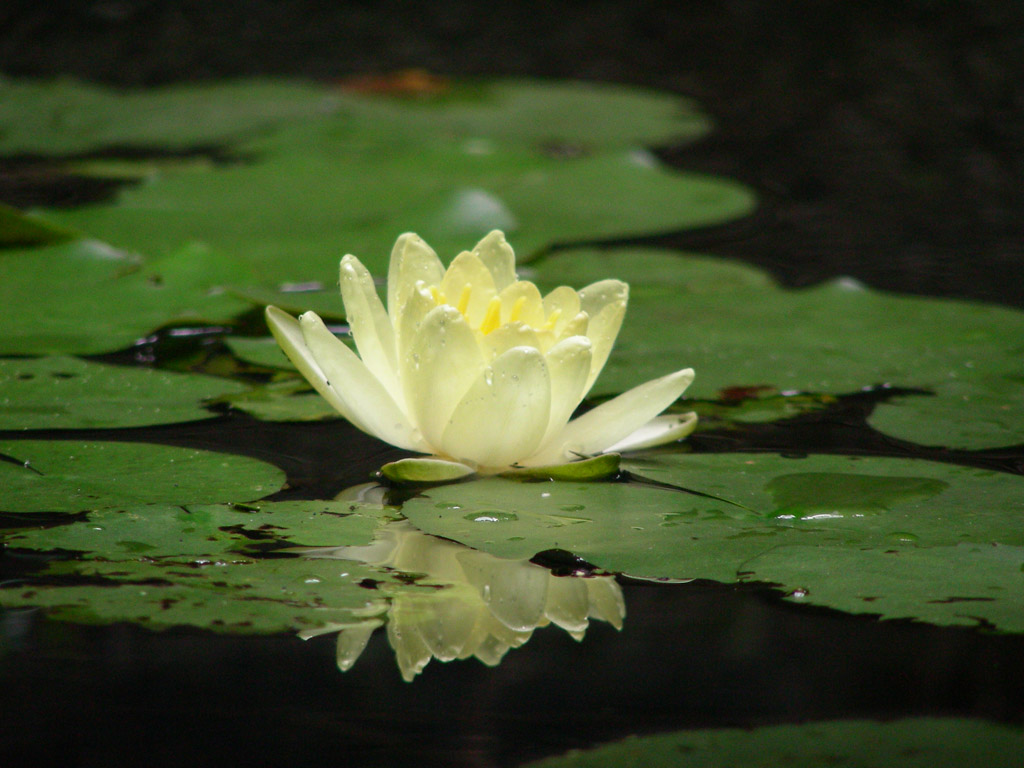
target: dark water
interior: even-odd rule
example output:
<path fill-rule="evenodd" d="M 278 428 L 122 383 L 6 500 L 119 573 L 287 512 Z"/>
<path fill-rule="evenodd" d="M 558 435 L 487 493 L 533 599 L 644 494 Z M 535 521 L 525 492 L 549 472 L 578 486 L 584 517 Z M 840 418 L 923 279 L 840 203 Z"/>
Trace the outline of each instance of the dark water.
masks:
<path fill-rule="evenodd" d="M 575 77 L 635 83 L 695 96 L 717 117 L 717 132 L 694 146 L 659 151 L 670 163 L 740 179 L 759 191 L 764 205 L 748 220 L 704 231 L 664 235 L 656 242 L 738 258 L 763 266 L 791 286 L 848 274 L 884 290 L 987 300 L 1024 308 L 1024 6 L 1016 2 L 873 2 L 729 0 L 697 4 L 587 3 L 572 11 L 531 3 L 431 3 L 226 2 L 207 7 L 137 0 L 80 3 L 9 0 L 0 6 L 0 73 L 24 75 L 74 74 L 119 85 L 270 73 L 328 78 L 418 65 L 451 75 Z M 432 665 L 411 685 L 402 682 L 387 642 L 378 635 L 350 673 L 335 670 L 333 638 L 233 637 L 184 630 L 156 633 L 130 626 L 82 627 L 46 621 L 34 612 L 6 612 L 0 620 L 0 765 L 404 765 L 501 766 L 626 735 L 692 727 L 762 724 L 831 718 L 961 714 L 1018 722 L 1024 717 L 1024 638 L 859 617 L 784 602 L 769 588 L 695 583 L 682 585 L 625 584 L 628 617 L 621 633 L 595 622 L 581 645 L 557 629 L 542 630 L 494 670 L 471 661 Z M 340 424 L 260 425 L 238 416 L 221 421 L 117 433 L 116 437 L 237 450 L 277 462 L 289 473 L 293 497 L 331 496 L 395 454 Z M 782 426 L 752 425 L 743 433 L 708 433 L 692 440 L 698 451 L 754 449 L 909 456 L 1021 472 L 1023 450 L 923 453 L 879 436 L 863 425 L 863 396 L 842 401 L 842 409 Z M 20 204 L 47 202 L 53 189 L 21 172 L 25 161 L 0 158 L 0 200 Z M 26 564 L 0 557 L 0 579 L 21 573 Z"/>
<path fill-rule="evenodd" d="M 186 631 L 155 633 L 127 625 L 93 628 L 40 622 L 30 615 L 10 613 L 4 619 L 2 747 L 5 764 L 144 765 L 348 765 L 501 766 L 634 733 L 703 726 L 750 725 L 830 718 L 955 714 L 1010 720 L 1019 719 L 1024 678 L 1024 638 L 861 618 L 782 604 L 762 590 L 699 583 L 675 586 L 627 585 L 628 616 L 622 633 L 596 623 L 580 645 L 555 628 L 541 631 L 492 670 L 474 661 L 431 664 L 412 685 L 402 682 L 384 637 L 377 635 L 354 668 L 343 675 L 334 668 L 334 637 L 320 637 L 305 643 L 291 636 L 225 637 Z"/>

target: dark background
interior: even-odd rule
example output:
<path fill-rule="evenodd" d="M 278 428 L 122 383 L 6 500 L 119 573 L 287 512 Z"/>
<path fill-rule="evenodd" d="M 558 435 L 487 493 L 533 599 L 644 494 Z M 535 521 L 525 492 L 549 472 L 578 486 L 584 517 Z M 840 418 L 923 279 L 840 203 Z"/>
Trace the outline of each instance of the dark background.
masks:
<path fill-rule="evenodd" d="M 329 79 L 415 67 L 450 76 L 513 75 L 589 79 L 646 85 L 694 97 L 717 119 L 718 128 L 708 139 L 678 151 L 664 147 L 663 156 L 684 166 L 741 179 L 761 193 L 761 213 L 735 225 L 666 239 L 669 244 L 737 257 L 768 267 L 788 285 L 803 285 L 846 273 L 872 285 L 906 292 L 969 297 L 1024 307 L 1024 3 L 938 0 L 714 0 L 707 2 L 430 2 L 328 2 L 324 0 L 224 2 L 5 0 L 0 5 L 0 73 L 25 76 L 72 75 L 117 85 L 145 86 L 178 81 L 264 74 Z"/>
<path fill-rule="evenodd" d="M 417 67 L 445 76 L 513 75 L 590 79 L 657 87 L 697 99 L 718 122 L 714 133 L 691 147 L 658 149 L 672 163 L 743 180 L 761 195 L 761 211 L 741 223 L 660 237 L 659 242 L 744 259 L 768 268 L 788 285 L 805 285 L 838 275 L 851 275 L 879 288 L 1024 305 L 1024 2 L 737 0 L 665 3 L 395 2 L 208 2 L 4 0 L 0 4 L 0 73 L 13 76 L 75 76 L 119 86 L 148 86 L 185 80 L 261 75 L 337 78 Z M 231 638 L 184 630 L 156 634 L 137 627 L 69 627 L 11 611 L 0 619 L 0 765 L 504 765 L 637 732 L 848 717 L 890 717 L 931 714 L 972 715 L 1019 722 L 1024 712 L 1024 640 L 970 629 L 883 622 L 784 603 L 770 590 L 697 583 L 680 587 L 627 586 L 628 620 L 621 634 L 596 625 L 581 646 L 557 631 L 544 630 L 492 672 L 473 661 L 431 665 L 412 687 L 401 682 L 385 640 L 377 636 L 352 672 L 335 671 L 330 637 L 301 644 L 292 636 Z"/>

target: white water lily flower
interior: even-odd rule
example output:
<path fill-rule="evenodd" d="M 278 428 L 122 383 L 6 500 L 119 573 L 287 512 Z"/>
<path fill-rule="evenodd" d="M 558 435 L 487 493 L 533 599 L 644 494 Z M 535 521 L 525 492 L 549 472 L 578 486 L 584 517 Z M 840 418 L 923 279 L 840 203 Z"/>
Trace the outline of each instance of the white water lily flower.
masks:
<path fill-rule="evenodd" d="M 693 379 L 693 369 L 684 369 L 639 386 L 569 421 L 606 362 L 625 315 L 629 286 L 618 280 L 602 280 L 577 291 L 564 285 L 543 296 L 532 282 L 517 280 L 513 251 L 499 230 L 484 237 L 471 252 L 460 253 L 446 270 L 433 250 L 417 234 L 399 236 L 390 259 L 386 311 L 369 272 L 355 256 L 345 255 L 340 264 L 341 293 L 358 356 L 329 331 L 317 314 L 308 312 L 296 319 L 272 305 L 265 312 L 270 329 L 290 360 L 324 398 L 357 428 L 393 445 L 465 466 L 465 472 L 497 472 L 511 467 L 552 465 L 606 452 L 644 448 L 678 439 L 694 430 L 696 414 L 658 416 L 679 397 Z"/>

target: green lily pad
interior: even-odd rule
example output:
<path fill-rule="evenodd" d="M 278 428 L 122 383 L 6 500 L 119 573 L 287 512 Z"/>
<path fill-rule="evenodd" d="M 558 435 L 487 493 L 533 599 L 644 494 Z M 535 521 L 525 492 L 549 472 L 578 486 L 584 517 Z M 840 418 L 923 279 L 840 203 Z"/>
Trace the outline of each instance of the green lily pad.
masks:
<path fill-rule="evenodd" d="M 220 632 L 243 633 L 264 633 L 316 628 L 329 624 L 351 622 L 358 615 L 385 609 L 374 592 L 358 585 L 365 579 L 379 580 L 387 574 L 356 564 L 342 568 L 303 558 L 259 560 L 237 556 L 224 558 L 199 558 L 191 564 L 99 563 L 89 568 L 54 567 L 51 577 L 64 577 L 67 583 L 49 582 L 44 585 L 20 584 L 0 589 L 0 602 L 6 607 L 41 607 L 53 618 L 89 624 L 132 622 L 154 629 L 187 625 Z M 76 585 L 83 577 L 105 580 L 91 585 Z"/>
<path fill-rule="evenodd" d="M 711 121 L 690 101 L 662 92 L 611 84 L 562 81 L 498 80 L 494 81 L 452 82 L 438 94 L 412 99 L 361 97 L 351 93 L 343 97 L 342 108 L 349 119 L 351 134 L 370 140 L 419 145 L 433 137 L 469 144 L 468 150 L 479 155 L 493 152 L 496 144 L 514 143 L 531 146 L 553 155 L 580 156 L 604 149 L 693 141 L 710 131 Z"/>
<path fill-rule="evenodd" d="M 45 247 L 0 250 L 0 313 L 5 331 L 0 338 L 0 354 L 95 354 L 122 349 L 154 330 L 173 323 L 226 322 L 250 305 L 218 290 L 216 286 L 247 279 L 250 270 L 242 263 L 221 257 L 202 246 L 189 246 L 173 251 L 162 259 L 142 264 L 137 258 L 95 240 L 75 240 Z"/>
<path fill-rule="evenodd" d="M 326 320 L 336 319 L 343 320 L 345 316 L 344 307 L 337 285 L 328 289 L 321 288 L 319 283 L 312 284 L 285 286 L 288 290 L 267 288 L 258 286 L 232 286 L 229 290 L 232 294 L 251 303 L 255 307 L 261 309 L 268 305 L 273 305 L 294 315 L 298 315 L 308 311 L 313 311 Z"/>
<path fill-rule="evenodd" d="M 288 550 L 295 546 L 362 546 L 370 543 L 374 529 L 394 515 L 388 508 L 351 502 L 306 501 L 173 507 L 154 504 L 143 507 L 113 508 L 91 512 L 85 520 L 50 528 L 8 533 L 5 545 L 17 550 L 78 552 L 78 558 L 50 560 L 42 572 L 43 580 L 6 581 L 0 588 L 0 604 L 9 607 L 40 607 L 56 618 L 89 623 L 131 621 L 153 628 L 189 625 L 225 632 L 267 632 L 318 628 L 349 621 L 387 609 L 375 585 L 400 587 L 404 584 L 386 571 L 351 562 L 312 559 L 279 552 L 271 558 L 258 556 L 261 549 Z"/>
<path fill-rule="evenodd" d="M 999 346 L 993 344 L 987 349 L 982 347 L 977 354 L 962 360 L 960 365 L 950 367 L 949 378 L 933 386 L 935 396 L 916 395 L 896 397 L 878 406 L 869 418 L 869 424 L 886 434 L 925 445 L 974 449 L 997 448 L 1011 443 L 1024 444 L 1024 429 L 1021 425 L 1024 414 L 1024 366 L 1017 364 L 1013 357 L 999 360 Z M 1019 349 L 1007 349 L 1008 354 L 1021 358 Z"/>
<path fill-rule="evenodd" d="M 884 723 L 871 721 L 828 721 L 743 729 L 692 730 L 627 739 L 586 750 L 574 750 L 563 755 L 529 763 L 529 768 L 613 768 L 630 765 L 648 768 L 705 768 L 709 766 L 786 766 L 790 768 L 819 768 L 823 766 L 892 766 L 896 768 L 962 768 L 975 765 L 996 768 L 1015 768 L 1024 752 L 1024 735 L 1019 728 L 976 720 L 945 718 L 915 718 Z"/>
<path fill-rule="evenodd" d="M 247 413 L 263 421 L 315 421 L 342 418 L 338 412 L 323 398 L 317 393 L 309 391 L 309 386 L 304 380 L 290 379 L 252 387 L 244 392 L 223 397 L 219 402 L 227 404 L 234 409 Z"/>
<path fill-rule="evenodd" d="M 36 217 L 25 214 L 0 202 L 0 247 L 22 246 L 61 242 L 70 239 L 77 239 L 80 235 L 56 226 Z"/>
<path fill-rule="evenodd" d="M 265 130 L 284 121 L 312 118 L 333 107 L 329 90 L 321 86 L 296 82 L 252 80 L 229 83 L 192 83 L 157 89 L 122 91 L 65 79 L 52 81 L 23 81 L 0 77 L 0 153 L 51 155 L 83 153 L 109 147 L 157 147 L 180 150 L 197 146 L 209 147 Z"/>
<path fill-rule="evenodd" d="M 273 465 L 251 458 L 199 450 L 140 443 L 20 440 L 5 440 L 0 445 L 0 512 L 77 512 L 127 504 L 189 504 L 258 499 L 276 492 L 284 485 L 284 473 Z"/>
<path fill-rule="evenodd" d="M 512 147 L 479 157 L 451 144 L 349 155 L 341 151 L 329 124 L 293 132 L 283 150 L 251 164 L 213 168 L 207 173 L 165 173 L 143 185 L 123 190 L 114 203 L 47 214 L 53 221 L 82 229 L 119 246 L 154 255 L 165 254 L 183 242 L 202 241 L 218 251 L 248 260 L 255 268 L 257 282 L 265 287 L 308 282 L 335 285 L 340 254 L 355 253 L 374 273 L 384 277 L 393 241 L 402 231 L 417 231 L 448 261 L 493 228 L 505 229 L 522 259 L 560 241 L 630 236 L 718 223 L 750 213 L 754 203 L 751 193 L 734 182 L 668 170 L 650 155 L 629 151 L 559 160 Z M 339 179 L 358 179 L 357 183 L 339 183 Z"/>
<path fill-rule="evenodd" d="M 844 279 L 801 290 L 783 290 L 732 265 L 678 254 L 669 257 L 631 248 L 619 254 L 560 251 L 536 266 L 546 289 L 561 281 L 561 272 L 593 275 L 600 271 L 631 283 L 629 308 L 616 347 L 592 394 L 613 394 L 680 367 L 693 367 L 698 374 L 686 397 L 713 398 L 724 389 L 766 387 L 771 392 L 845 393 L 880 384 L 934 391 L 935 397 L 915 395 L 877 406 L 870 423 L 890 435 L 925 444 L 974 449 L 1024 443 L 1024 369 L 1019 362 L 1024 348 L 1024 312 L 985 304 L 885 294 Z"/>
<path fill-rule="evenodd" d="M 204 401 L 249 389 L 244 384 L 197 374 L 183 374 L 151 369 L 108 365 L 67 357 L 0 359 L 0 429 L 61 429 L 127 427 L 190 421 L 208 418 L 217 415 L 203 408 Z"/>
<path fill-rule="evenodd" d="M 53 527 L 32 529 L 5 535 L 5 542 L 9 547 L 46 551 L 58 549 L 83 553 L 84 559 L 111 562 L 135 561 L 141 557 L 186 565 L 201 557 L 250 554 L 250 550 L 270 541 L 279 546 L 349 546 L 369 543 L 375 529 L 388 514 L 385 508 L 346 501 L 303 501 L 277 502 L 258 501 L 244 504 L 191 504 L 184 506 L 155 505 L 134 507 L 113 507 L 89 512 L 87 520 Z"/>
<path fill-rule="evenodd" d="M 851 611 L 921 619 L 946 624 L 987 622 L 1005 631 L 1024 631 L 1024 613 L 1017 598 L 1024 586 L 1019 556 L 1024 547 L 1024 480 L 1016 476 L 963 467 L 895 459 L 817 456 L 799 460 L 770 455 L 667 455 L 624 462 L 623 468 L 657 482 L 658 486 L 618 483 L 520 483 L 494 478 L 431 489 L 405 503 L 402 512 L 421 529 L 503 557 L 527 557 L 550 548 L 566 549 L 605 569 L 651 579 L 709 578 L 727 583 L 743 579 L 779 583 L 798 600 Z"/>

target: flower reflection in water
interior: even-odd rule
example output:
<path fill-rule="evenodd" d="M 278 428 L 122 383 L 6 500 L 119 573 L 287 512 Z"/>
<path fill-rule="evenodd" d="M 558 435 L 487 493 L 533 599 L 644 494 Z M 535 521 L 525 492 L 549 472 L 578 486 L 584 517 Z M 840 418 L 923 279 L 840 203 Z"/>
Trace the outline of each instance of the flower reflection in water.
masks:
<path fill-rule="evenodd" d="M 411 681 L 434 658 L 445 661 L 475 657 L 490 667 L 498 664 L 509 649 L 519 647 L 529 640 L 535 628 L 553 624 L 565 630 L 576 640 L 582 640 L 591 619 L 603 620 L 620 630 L 626 612 L 621 590 L 613 576 L 556 575 L 531 561 L 502 559 L 454 542 L 425 534 L 403 519 L 380 527 L 372 544 L 305 551 L 306 556 L 356 561 L 421 576 L 413 586 L 399 588 L 388 598 L 386 610 L 349 624 L 333 625 L 301 633 L 303 639 L 338 631 L 337 662 L 342 671 L 352 668 L 374 631 L 384 624 L 404 680 Z"/>

